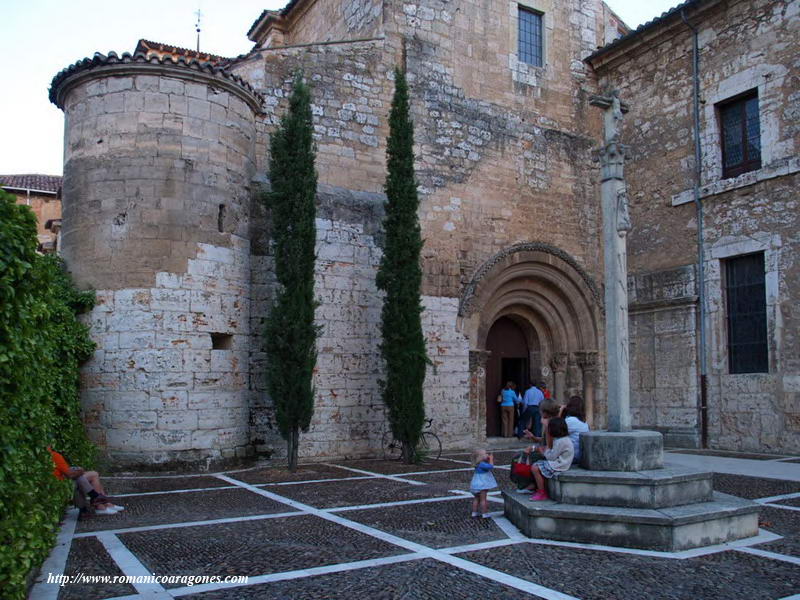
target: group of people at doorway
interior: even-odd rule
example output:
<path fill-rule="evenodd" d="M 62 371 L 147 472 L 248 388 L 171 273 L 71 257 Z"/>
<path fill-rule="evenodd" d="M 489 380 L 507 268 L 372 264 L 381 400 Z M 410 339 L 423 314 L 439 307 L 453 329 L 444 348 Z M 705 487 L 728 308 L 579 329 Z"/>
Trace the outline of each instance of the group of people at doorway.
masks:
<path fill-rule="evenodd" d="M 552 399 L 551 395 L 544 382 L 537 384 L 531 383 L 527 389 L 522 394 L 517 391 L 516 384 L 509 380 L 498 396 L 497 401 L 500 405 L 501 417 L 501 437 L 511 437 L 516 434 L 517 439 L 523 438 L 525 429 L 530 429 L 537 438 L 542 436 L 542 427 L 540 405 L 542 401 Z M 516 417 L 516 433 L 514 429 L 515 415 Z"/>
<path fill-rule="evenodd" d="M 583 400 L 580 396 L 572 396 L 565 406 L 560 405 L 551 398 L 543 398 L 535 405 L 540 416 L 541 431 L 532 431 L 526 427 L 521 434 L 534 443 L 524 449 L 519 457 L 512 461 L 511 477 L 519 486 L 518 493 L 531 494 L 531 501 L 549 500 L 547 481 L 570 468 L 574 462 L 579 462 L 581 457 L 580 434 L 590 431 L 585 419 Z M 494 457 L 484 449 L 477 449 L 472 460 L 475 467 L 470 489 L 473 495 L 472 516 L 488 517 L 488 491 L 498 486 L 492 474 L 494 467 Z M 524 424 L 531 422 L 520 419 Z"/>

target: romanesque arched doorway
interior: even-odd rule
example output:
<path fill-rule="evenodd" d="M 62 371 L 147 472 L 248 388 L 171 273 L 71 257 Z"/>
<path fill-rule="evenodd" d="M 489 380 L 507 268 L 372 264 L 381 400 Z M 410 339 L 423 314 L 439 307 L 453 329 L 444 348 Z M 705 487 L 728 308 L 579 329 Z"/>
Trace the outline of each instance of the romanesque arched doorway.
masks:
<path fill-rule="evenodd" d="M 594 403 L 599 341 L 598 324 L 602 318 L 601 296 L 592 279 L 571 256 L 557 248 L 541 243 L 528 243 L 512 247 L 498 254 L 480 267 L 462 295 L 459 311 L 460 327 L 470 340 L 470 399 L 479 418 L 475 434 L 497 435 L 493 408 L 504 374 L 524 364 L 525 374 L 519 378 L 526 380 L 544 380 L 559 401 L 565 401 L 573 393 L 584 394 L 590 419 L 595 409 Z M 522 353 L 527 353 L 527 361 L 516 360 Z M 513 342 L 500 340 L 504 336 Z"/>
<path fill-rule="evenodd" d="M 519 390 L 524 390 L 530 380 L 531 364 L 531 341 L 535 347 L 537 343 L 535 335 L 527 324 L 512 317 L 502 316 L 493 323 L 487 335 L 486 349 L 489 353 L 486 366 L 486 390 L 485 399 L 486 435 L 490 437 L 499 436 L 501 427 L 499 406 L 496 400 L 499 391 L 507 381 L 513 381 Z"/>

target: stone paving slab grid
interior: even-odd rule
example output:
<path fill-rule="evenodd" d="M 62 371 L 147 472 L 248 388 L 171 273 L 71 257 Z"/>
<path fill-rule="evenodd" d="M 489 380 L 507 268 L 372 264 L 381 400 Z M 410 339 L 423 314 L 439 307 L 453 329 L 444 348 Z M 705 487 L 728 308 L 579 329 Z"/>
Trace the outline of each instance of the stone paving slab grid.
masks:
<path fill-rule="evenodd" d="M 108 495 L 154 492 L 221 487 L 231 485 L 215 477 L 175 477 L 145 478 L 139 479 L 103 477 L 102 481 Z"/>
<path fill-rule="evenodd" d="M 361 560 L 371 559 L 409 553 L 405 549 L 318 517 L 305 515 L 300 516 L 120 534 L 120 539 L 150 571 L 164 575 L 244 575 L 253 576 Z M 181 587 L 175 584 L 166 587 Z"/>
<path fill-rule="evenodd" d="M 68 557 L 64 575 L 71 576 L 78 576 L 82 574 L 89 576 L 119 576 L 124 575 L 108 553 L 100 541 L 95 538 L 73 539 Z M 111 597 L 132 594 L 136 591 L 134 587 L 126 583 L 92 583 L 65 584 L 58 592 L 58 600 L 98 600 Z"/>
<path fill-rule="evenodd" d="M 451 495 L 446 489 L 436 489 L 426 485 L 417 485 L 385 479 L 376 479 L 335 481 L 316 483 L 300 486 L 266 486 L 260 488 L 317 508 L 331 508 L 357 505 L 414 500 Z"/>
<path fill-rule="evenodd" d="M 77 533 L 185 522 L 209 520 L 294 511 L 292 508 L 244 489 L 223 489 L 173 494 L 168 493 L 153 495 L 131 496 L 120 499 L 120 504 L 125 507 L 124 511 L 111 515 L 82 516 L 76 528 Z"/>
<path fill-rule="evenodd" d="M 401 506 L 343 512 L 338 514 L 346 518 L 426 546 L 436 548 L 446 548 L 492 541 L 507 539 L 506 535 L 496 524 L 493 519 L 470 518 L 471 498 L 459 498 L 453 500 Z M 502 504 L 489 503 L 490 511 L 502 510 Z"/>
<path fill-rule="evenodd" d="M 470 572 L 431 560 L 418 560 L 409 562 L 341 573 L 314 576 L 308 578 L 192 595 L 183 597 L 193 600 L 411 600 L 475 600 L 482 599 L 513 600 L 530 600 L 536 596 L 492 581 Z"/>
<path fill-rule="evenodd" d="M 735 598 L 746 598 L 754 600 L 774 600 L 798 593 L 800 589 L 800 566 L 733 551 L 728 551 L 696 558 L 682 560 L 576 549 L 542 544 L 527 543 L 458 555 L 463 558 L 585 600 L 629 600 L 634 599 L 663 600 L 731 600 Z"/>

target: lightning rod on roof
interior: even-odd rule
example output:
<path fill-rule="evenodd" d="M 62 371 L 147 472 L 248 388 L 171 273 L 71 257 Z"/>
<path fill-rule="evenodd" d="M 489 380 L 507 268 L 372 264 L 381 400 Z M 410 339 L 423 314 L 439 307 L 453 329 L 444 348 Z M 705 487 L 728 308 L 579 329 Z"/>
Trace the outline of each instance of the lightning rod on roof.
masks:
<path fill-rule="evenodd" d="M 197 51 L 199 55 L 200 49 L 200 34 L 201 30 L 200 26 L 202 14 L 199 6 L 198 9 L 195 13 L 197 20 L 195 25 L 196 29 L 197 37 Z"/>

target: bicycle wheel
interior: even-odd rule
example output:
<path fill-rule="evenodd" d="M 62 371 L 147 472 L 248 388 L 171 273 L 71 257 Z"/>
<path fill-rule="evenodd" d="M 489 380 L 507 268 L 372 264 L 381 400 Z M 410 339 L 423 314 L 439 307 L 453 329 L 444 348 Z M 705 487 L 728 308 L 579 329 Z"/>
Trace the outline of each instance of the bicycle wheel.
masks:
<path fill-rule="evenodd" d="M 383 433 L 382 442 L 383 458 L 386 460 L 400 460 L 402 453 L 402 444 L 396 440 L 394 438 L 391 431 L 387 431 Z"/>
<path fill-rule="evenodd" d="M 437 460 L 441 457 L 442 446 L 441 441 L 435 433 L 428 431 L 423 431 L 417 447 L 422 454 L 424 458 L 431 460 Z"/>

